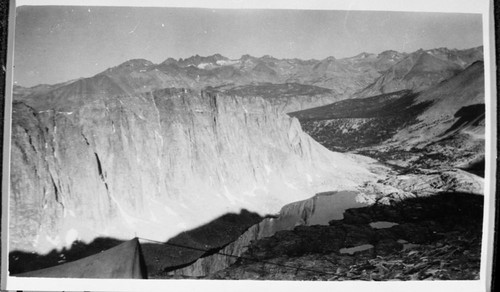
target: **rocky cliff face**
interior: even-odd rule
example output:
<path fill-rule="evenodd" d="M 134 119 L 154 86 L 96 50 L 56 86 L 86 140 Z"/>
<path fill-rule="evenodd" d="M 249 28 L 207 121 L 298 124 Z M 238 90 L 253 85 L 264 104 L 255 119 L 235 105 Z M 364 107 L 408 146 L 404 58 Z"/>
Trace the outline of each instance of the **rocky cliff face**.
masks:
<path fill-rule="evenodd" d="M 238 212 L 242 208 L 262 214 L 275 213 L 286 203 L 309 197 L 317 192 L 350 189 L 366 181 L 376 179 L 372 160 L 356 156 L 330 152 L 302 132 L 298 120 L 279 113 L 263 98 L 230 96 L 211 91 L 199 93 L 181 89 L 165 89 L 148 93 L 113 95 L 115 87 L 107 87 L 109 91 L 94 91 L 88 80 L 78 90 L 88 95 L 73 94 L 74 98 L 61 98 L 63 93 L 50 95 L 46 104 L 40 100 L 17 102 L 13 105 L 10 225 L 10 249 L 45 251 L 70 244 L 77 239 L 88 241 L 98 236 L 129 238 L 135 235 L 158 240 L 165 240 L 180 232 L 200 225 L 228 212 Z M 105 77 L 101 84 L 110 84 Z"/>

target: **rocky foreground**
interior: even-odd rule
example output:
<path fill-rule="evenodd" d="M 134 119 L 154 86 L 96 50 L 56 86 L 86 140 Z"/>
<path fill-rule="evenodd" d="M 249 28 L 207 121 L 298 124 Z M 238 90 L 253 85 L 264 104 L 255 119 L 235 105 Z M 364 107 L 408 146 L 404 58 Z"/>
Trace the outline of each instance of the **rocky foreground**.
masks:
<path fill-rule="evenodd" d="M 253 242 L 239 260 L 230 267 L 209 276 L 212 279 L 304 280 L 471 280 L 479 278 L 481 246 L 483 197 L 464 193 L 442 193 L 434 196 L 409 199 L 388 205 L 376 204 L 369 207 L 351 209 L 346 212 L 343 220 L 332 220 L 328 226 L 299 226 L 292 230 L 278 232 L 273 236 Z"/>

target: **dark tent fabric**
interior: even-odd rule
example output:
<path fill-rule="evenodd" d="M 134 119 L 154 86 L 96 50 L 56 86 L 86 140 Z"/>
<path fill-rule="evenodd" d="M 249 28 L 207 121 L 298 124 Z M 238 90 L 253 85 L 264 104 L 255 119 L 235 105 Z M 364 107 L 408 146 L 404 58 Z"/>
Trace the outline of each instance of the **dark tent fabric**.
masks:
<path fill-rule="evenodd" d="M 62 278 L 98 278 L 121 279 L 126 279 L 130 278 L 137 279 L 143 279 L 147 278 L 146 268 L 140 245 L 138 239 L 134 238 L 115 247 L 97 254 L 78 260 L 52 267 L 15 275 L 17 277 L 39 277 Z"/>

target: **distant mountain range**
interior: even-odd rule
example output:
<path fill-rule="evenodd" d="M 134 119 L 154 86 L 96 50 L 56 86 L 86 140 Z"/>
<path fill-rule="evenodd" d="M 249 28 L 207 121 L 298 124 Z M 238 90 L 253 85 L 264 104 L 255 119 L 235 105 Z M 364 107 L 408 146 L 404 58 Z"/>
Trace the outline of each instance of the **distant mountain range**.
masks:
<path fill-rule="evenodd" d="M 273 84 L 295 83 L 309 86 L 306 93 L 310 96 L 314 85 L 318 92 L 325 93 L 327 88 L 330 97 L 327 103 L 353 97 L 364 97 L 406 89 L 420 91 L 454 75 L 476 61 L 483 59 L 482 46 L 465 50 L 452 50 L 445 48 L 426 50 L 419 50 L 410 54 L 393 51 L 385 51 L 379 54 L 362 53 L 350 58 L 337 59 L 330 57 L 320 60 L 278 59 L 267 55 L 259 58 L 244 54 L 240 59 L 230 59 L 219 54 L 203 57 L 198 55 L 178 60 L 169 58 L 158 65 L 144 59 L 130 60 L 89 78 L 83 78 L 53 85 L 40 85 L 29 88 L 14 86 L 14 95 L 16 100 L 24 100 L 36 108 L 44 109 L 58 107 L 74 102 L 75 97 L 106 95 L 131 95 L 168 87 L 200 89 L 208 86 L 229 88 L 266 83 L 270 89 Z M 37 102 L 42 95 L 44 102 Z"/>
<path fill-rule="evenodd" d="M 426 51 L 420 50 L 408 55 L 402 60 L 387 70 L 372 84 L 360 92 L 358 96 L 363 96 L 365 97 L 407 89 L 415 91 L 420 91 L 440 82 L 456 74 L 470 65 L 475 62 L 483 59 L 482 47 L 465 50 L 451 50 L 444 48 L 435 49 Z"/>

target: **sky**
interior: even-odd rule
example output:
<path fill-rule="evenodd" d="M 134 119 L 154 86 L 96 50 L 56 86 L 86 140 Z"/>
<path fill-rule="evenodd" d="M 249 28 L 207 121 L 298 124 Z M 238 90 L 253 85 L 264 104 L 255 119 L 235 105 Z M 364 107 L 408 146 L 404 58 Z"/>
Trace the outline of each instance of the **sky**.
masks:
<path fill-rule="evenodd" d="M 482 45 L 482 23 L 480 14 L 413 12 L 308 10 L 285 10 L 173 8 L 100 7 L 65 6 L 23 6 L 17 8 L 16 15 L 14 58 L 14 84 L 30 87 L 39 84 L 53 84 L 81 77 L 89 77 L 131 59 L 141 58 L 160 63 L 170 57 L 177 59 L 197 55 L 205 56 L 218 53 L 229 58 L 238 58 L 246 53 L 257 57 L 268 55 L 279 58 L 322 59 L 331 56 L 338 58 L 350 57 L 362 52 L 379 53 L 388 49 L 405 52 L 442 47 L 464 49 Z"/>

